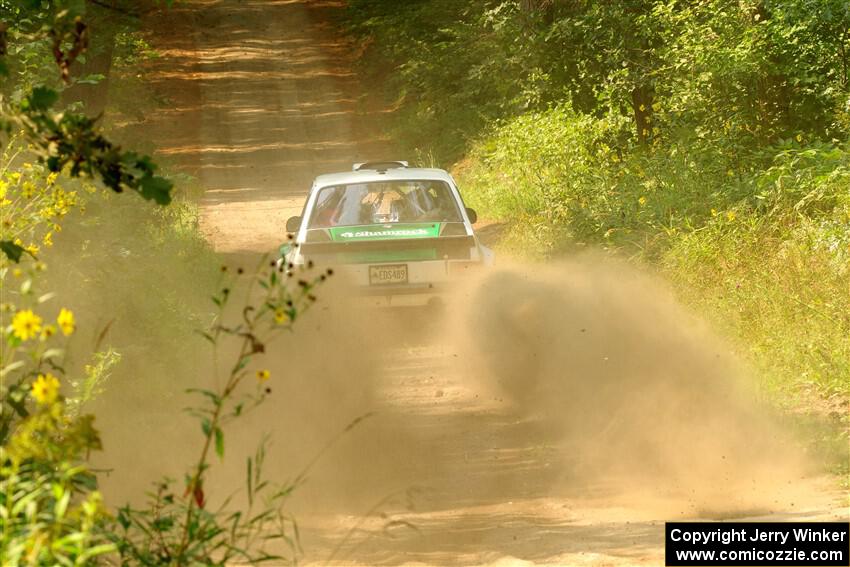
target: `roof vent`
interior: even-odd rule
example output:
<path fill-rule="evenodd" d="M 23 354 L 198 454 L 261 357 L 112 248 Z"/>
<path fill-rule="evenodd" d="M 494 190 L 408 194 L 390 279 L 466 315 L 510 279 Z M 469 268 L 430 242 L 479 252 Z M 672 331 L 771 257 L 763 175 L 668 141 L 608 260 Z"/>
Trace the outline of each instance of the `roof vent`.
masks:
<path fill-rule="evenodd" d="M 388 169 L 407 168 L 410 164 L 406 161 L 373 161 L 371 162 L 353 163 L 353 171 L 371 170 L 384 171 Z"/>

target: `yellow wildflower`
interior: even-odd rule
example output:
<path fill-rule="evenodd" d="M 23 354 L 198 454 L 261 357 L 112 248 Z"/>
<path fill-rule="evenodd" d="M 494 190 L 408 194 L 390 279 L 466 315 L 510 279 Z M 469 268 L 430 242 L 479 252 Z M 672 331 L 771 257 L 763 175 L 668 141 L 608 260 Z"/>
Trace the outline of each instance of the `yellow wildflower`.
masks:
<path fill-rule="evenodd" d="M 801 134 L 798 134 L 796 137 L 796 139 L 798 143 L 803 141 L 803 138 Z"/>
<path fill-rule="evenodd" d="M 736 217 L 736 213 L 733 211 L 729 211 L 725 214 L 729 222 L 734 221 Z"/>
<path fill-rule="evenodd" d="M 265 382 L 270 379 L 270 373 L 267 369 L 263 369 L 256 372 L 256 376 L 259 382 Z"/>
<path fill-rule="evenodd" d="M 16 337 L 24 341 L 34 337 L 41 330 L 42 318 L 35 314 L 29 309 L 17 312 L 12 320 L 13 333 Z"/>
<path fill-rule="evenodd" d="M 43 244 L 48 247 L 51 247 L 53 244 L 52 237 L 52 233 L 48 231 L 43 238 Z"/>
<path fill-rule="evenodd" d="M 286 322 L 289 318 L 288 314 L 283 308 L 279 308 L 275 310 L 274 316 L 276 324 L 282 324 Z"/>
<path fill-rule="evenodd" d="M 43 341 L 55 335 L 56 331 L 56 327 L 52 325 L 45 325 L 42 330 L 40 338 Z"/>
<path fill-rule="evenodd" d="M 645 196 L 641 196 L 638 200 L 638 203 L 642 206 L 643 206 L 647 203 L 647 199 Z"/>
<path fill-rule="evenodd" d="M 62 331 L 65 336 L 71 335 L 75 329 L 75 321 L 73 313 L 69 309 L 62 308 L 57 318 L 57 322 Z"/>
<path fill-rule="evenodd" d="M 46 405 L 51 404 L 57 400 L 60 384 L 59 380 L 48 372 L 47 374 L 40 374 L 32 385 L 31 394 L 39 404 Z"/>
<path fill-rule="evenodd" d="M 712 217 L 718 216 L 717 215 L 718 213 L 716 209 L 712 208 L 711 211 L 711 213 Z"/>

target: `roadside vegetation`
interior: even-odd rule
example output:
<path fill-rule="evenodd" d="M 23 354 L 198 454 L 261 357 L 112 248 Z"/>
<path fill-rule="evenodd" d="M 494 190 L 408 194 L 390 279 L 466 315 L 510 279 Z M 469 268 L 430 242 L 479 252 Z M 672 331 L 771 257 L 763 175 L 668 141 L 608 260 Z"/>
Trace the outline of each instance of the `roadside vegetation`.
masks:
<path fill-rule="evenodd" d="M 823 416 L 844 431 L 832 440 L 846 447 L 850 393 L 850 5 L 842 0 L 732 1 L 633 0 L 612 3 L 559 0 L 423 0 L 401 4 L 385 0 L 349 0 L 348 23 L 359 45 L 363 70 L 395 112 L 388 128 L 422 161 L 452 168 L 468 203 L 486 220 L 504 225 L 498 247 L 523 256 L 550 257 L 592 245 L 658 270 L 673 284 L 679 296 L 725 333 L 755 369 L 766 397 L 779 408 Z"/>
<path fill-rule="evenodd" d="M 850 37 L 848 7 L 844 1 L 596 3 L 559 1 L 349 0 L 349 26 L 362 43 L 365 69 L 395 105 L 394 133 L 427 161 L 453 166 L 468 199 L 487 219 L 507 226 L 501 247 L 543 258 L 591 244 L 656 267 L 674 283 L 681 296 L 725 330 L 750 357 L 774 403 L 796 410 L 816 408 L 846 427 L 850 377 Z M 262 359 L 270 339 L 291 330 L 329 273 L 293 273 L 264 261 L 255 271 L 221 267 L 198 232 L 197 212 L 189 197 L 193 181 L 152 160 L 146 140 L 122 141 L 120 126 L 140 122 L 160 103 L 145 89 L 144 63 L 157 56 L 138 31 L 144 11 L 167 9 L 168 1 L 0 0 L 0 565 L 175 565 L 254 564 L 299 556 L 298 529 L 286 512 L 287 499 L 305 477 L 277 486 L 263 478 L 264 444 L 245 463 L 244 507 L 208 486 L 209 472 L 230 456 L 228 427 L 266 399 L 274 382 Z M 92 463 L 102 447 L 97 418 L 102 392 L 118 381 L 129 408 L 147 393 L 137 377 L 154 380 L 194 418 L 197 444 L 179 479 L 151 478 L 147 501 L 106 502 L 98 489 L 105 473 Z M 199 366 L 191 340 L 211 346 L 213 362 Z M 243 303 L 233 296 L 243 286 L 250 289 Z M 847 443 L 830 428 L 830 442 Z"/>
<path fill-rule="evenodd" d="M 313 290 L 328 274 L 293 273 L 265 259 L 254 271 L 222 267 L 199 233 L 196 209 L 189 198 L 193 180 L 175 174 L 179 188 L 141 148 L 126 149 L 115 126 L 118 122 L 139 121 L 158 104 L 145 90 L 143 61 L 156 56 L 138 32 L 140 11 L 166 9 L 158 3 L 120 2 L 0 2 L 0 565 L 199 565 L 252 564 L 289 559 L 298 554 L 297 528 L 283 506 L 303 477 L 279 486 L 264 478 L 265 440 L 246 462 L 243 506 L 207 487 L 206 479 L 227 453 L 227 426 L 267 399 L 272 377 L 261 361 L 268 340 L 293 328 L 294 320 L 314 302 Z M 137 410 L 153 392 L 175 399 L 197 423 L 197 450 L 186 464 L 183 479 L 149 478 L 150 494 L 137 494 L 130 503 L 104 501 L 99 484 L 108 472 L 93 464 L 103 446 L 96 418 L 104 408 L 97 401 L 116 379 L 124 406 Z M 209 343 L 209 362 L 200 365 L 192 341 Z M 235 289 L 246 290 L 245 299 L 233 300 Z"/>

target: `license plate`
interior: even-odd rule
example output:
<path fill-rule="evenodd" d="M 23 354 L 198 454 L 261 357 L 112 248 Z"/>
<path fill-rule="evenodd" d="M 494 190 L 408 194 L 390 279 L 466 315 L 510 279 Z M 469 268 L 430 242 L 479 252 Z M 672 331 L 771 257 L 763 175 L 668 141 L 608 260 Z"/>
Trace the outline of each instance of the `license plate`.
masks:
<path fill-rule="evenodd" d="M 392 265 L 369 266 L 369 281 L 370 285 L 380 285 L 403 284 L 408 283 L 408 268 L 406 264 L 394 264 Z"/>

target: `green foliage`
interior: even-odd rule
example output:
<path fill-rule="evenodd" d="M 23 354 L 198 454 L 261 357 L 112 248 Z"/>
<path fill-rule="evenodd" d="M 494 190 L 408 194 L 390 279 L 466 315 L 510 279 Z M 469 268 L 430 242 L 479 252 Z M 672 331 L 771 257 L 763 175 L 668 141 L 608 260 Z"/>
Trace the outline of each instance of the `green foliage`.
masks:
<path fill-rule="evenodd" d="M 15 135 L 22 133 L 30 145 L 30 149 L 50 172 L 98 180 L 115 192 L 134 191 L 146 199 L 164 205 L 171 201 L 172 182 L 155 174 L 157 168 L 150 158 L 121 148 L 107 139 L 97 126 L 97 120 L 67 108 L 60 112 L 53 110 L 60 98 L 63 85 L 96 83 L 101 79 L 95 74 L 72 77 L 71 69 L 75 62 L 84 60 L 89 43 L 89 28 L 80 16 L 85 13 L 86 3 L 75 0 L 41 3 L 23 1 L 1 6 L 4 10 L 0 47 L 1 73 L 11 77 L 0 90 L 0 134 Z M 11 240 L 3 238 L 2 249 L 9 258 L 20 258 L 20 251 Z"/>
<path fill-rule="evenodd" d="M 13 431 L 17 420 L 27 418 L 30 414 L 27 404 L 30 394 L 37 394 L 32 388 L 33 380 L 40 376 L 51 381 L 55 380 L 52 373 L 64 374 L 65 338 L 73 334 L 75 326 L 74 314 L 65 308 L 50 306 L 55 294 L 40 292 L 38 283 L 46 269 L 44 262 L 29 261 L 22 267 L 11 267 L 7 258 L 0 258 L 0 283 L 3 287 L 3 301 L 0 305 L 0 387 L 0 443 L 4 443 Z"/>
<path fill-rule="evenodd" d="M 94 353 L 92 362 L 84 367 L 83 376 L 78 379 L 71 379 L 69 383 L 74 393 L 69 400 L 70 411 L 75 414 L 80 414 L 83 408 L 102 394 L 114 368 L 120 363 L 122 356 L 113 348 L 111 347 L 104 351 Z"/>
<path fill-rule="evenodd" d="M 87 565 L 96 562 L 98 558 L 115 551 L 115 547 L 100 533 L 100 527 L 108 518 L 95 487 L 95 477 L 82 462 L 87 451 L 100 449 L 100 442 L 90 416 L 74 417 L 67 415 L 62 401 L 40 403 L 34 412 L 20 422 L 8 442 L 0 447 L 0 558 L 0 562 L 11 567 L 19 565 Z"/>
<path fill-rule="evenodd" d="M 850 147 L 818 142 L 803 145 L 794 139 L 751 152 L 749 157 L 728 153 L 706 140 L 614 151 L 610 145 L 623 123 L 610 117 L 597 119 L 560 107 L 545 112 L 522 115 L 495 130 L 476 145 L 457 171 L 467 202 L 490 217 L 511 220 L 514 244 L 550 253 L 573 243 L 588 243 L 623 252 L 658 265 L 678 287 L 680 294 L 738 341 L 761 371 L 767 389 L 787 394 L 813 388 L 824 395 L 850 396 L 850 226 Z"/>
<path fill-rule="evenodd" d="M 528 111 L 542 111 L 552 104 L 567 103 L 579 113 L 601 117 L 613 113 L 628 118 L 631 126 L 620 141 L 645 143 L 691 136 L 716 138 L 726 136 L 740 149 L 742 144 L 777 142 L 804 133 L 818 138 L 844 137 L 848 128 L 848 98 L 850 58 L 850 6 L 842 0 L 774 2 L 715 0 L 680 2 L 673 0 L 630 0 L 626 2 L 519 2 L 515 0 L 472 0 L 468 2 L 425 0 L 400 4 L 386 0 L 352 0 L 349 4 L 350 28 L 363 41 L 365 71 L 380 81 L 397 110 L 396 133 L 412 147 L 434 150 L 442 160 L 453 160 L 463 153 L 467 144 L 496 119 L 513 117 Z"/>
<path fill-rule="evenodd" d="M 556 247 L 568 238 L 584 237 L 592 233 L 608 231 L 608 211 L 603 209 L 610 200 L 611 193 L 615 190 L 617 153 L 610 147 L 625 125 L 623 120 L 614 114 L 601 120 L 577 113 L 564 105 L 545 112 L 524 114 L 506 123 L 474 148 L 468 161 L 460 168 L 462 185 L 466 187 L 465 196 L 470 205 L 492 217 L 533 219 L 534 235 L 528 235 L 545 249 Z M 610 169 L 608 177 L 599 168 L 601 164 Z"/>
<path fill-rule="evenodd" d="M 53 232 L 60 229 L 61 220 L 77 202 L 77 192 L 64 189 L 63 185 L 57 183 L 57 175 L 49 173 L 43 165 L 20 160 L 24 151 L 16 142 L 6 147 L 0 155 L 2 162 L 0 166 L 0 210 L 3 214 L 3 222 L 0 228 L 0 244 L 7 258 L 17 263 L 25 253 L 35 258 L 42 244 L 48 246 L 52 243 Z"/>
<path fill-rule="evenodd" d="M 781 148 L 772 166 L 747 178 L 751 193 L 736 209 L 738 214 L 732 221 L 724 215 L 675 239 L 661 261 L 667 274 L 678 284 L 684 296 L 737 338 L 759 367 L 767 388 L 791 397 L 813 390 L 826 397 L 850 395 L 850 246 L 850 150 L 823 144 L 802 148 Z"/>
<path fill-rule="evenodd" d="M 44 85 L 56 88 L 61 84 L 52 53 L 49 31 L 55 18 L 55 13 L 52 9 L 40 10 L 29 1 L 4 2 L 0 9 L 0 73 L 3 81 L 0 85 L 0 92 L 6 98 L 16 103 L 20 102 L 25 92 L 29 92 L 35 86 Z"/>
<path fill-rule="evenodd" d="M 144 198 L 162 205 L 170 203 L 173 184 L 165 178 L 155 175 L 156 166 L 148 156 L 142 156 L 130 151 L 123 151 L 105 138 L 96 128 L 95 121 L 83 115 L 68 112 L 56 113 L 50 110 L 58 98 L 58 93 L 44 87 L 36 87 L 24 100 L 16 111 L 6 112 L 6 129 L 19 128 L 31 144 L 31 148 L 52 173 L 66 172 L 68 176 L 98 179 L 108 188 L 118 193 L 127 190 L 135 191 Z"/>
<path fill-rule="evenodd" d="M 96 478 L 84 463 L 90 452 L 101 449 L 100 439 L 93 425 L 94 417 L 79 411 L 80 400 L 65 400 L 60 393 L 61 377 L 65 375 L 67 337 L 74 333 L 76 324 L 72 311 L 51 306 L 55 294 L 38 290 L 47 265 L 30 259 L 12 267 L 8 259 L 0 257 L 0 285 L 4 291 L 0 311 L 0 529 L 0 561 L 4 565 L 81 565 L 90 563 L 115 549 L 99 532 L 101 523 L 109 521 L 96 488 Z M 37 244 L 21 242 L 20 237 L 48 245 L 52 242 L 49 236 L 60 227 L 59 221 L 73 204 L 73 199 L 37 166 L 30 166 L 3 176 L 2 209 L 14 212 L 13 221 L 3 226 L 32 254 L 37 251 Z"/>
<path fill-rule="evenodd" d="M 115 540 L 122 563 L 137 565 L 228 565 L 239 562 L 255 565 L 270 562 L 278 564 L 288 558 L 263 551 L 264 546 L 280 541 L 289 545 L 294 553 L 297 549 L 297 528 L 293 519 L 281 511 L 290 489 L 275 487 L 262 477 L 262 462 L 265 449 L 261 447 L 253 458 L 249 458 L 246 466 L 250 499 L 258 503 L 259 510 L 229 510 L 225 507 L 209 511 L 202 491 L 198 491 L 189 498 L 181 497 L 173 482 L 167 479 L 159 483 L 150 495 L 148 509 L 134 509 L 128 506 L 119 509 L 115 529 L 109 536 Z M 190 518 L 185 543 L 181 539 L 187 514 Z"/>
<path fill-rule="evenodd" d="M 65 371 L 64 348 L 58 337 L 74 334 L 76 319 L 67 309 L 61 309 L 54 324 L 48 323 L 48 305 L 55 295 L 37 291 L 47 267 L 41 262 L 27 261 L 20 267 L 11 267 L 6 259 L 0 259 L 5 302 L 1 309 L 0 395 L 4 406 L 0 412 L 0 466 L 3 474 L 0 483 L 0 519 L 3 523 L 2 564 L 95 564 L 116 559 L 129 564 L 162 565 L 225 565 L 237 560 L 253 564 L 282 559 L 265 551 L 264 546 L 279 539 L 289 545 L 293 553 L 298 551 L 297 528 L 282 506 L 304 477 L 283 486 L 272 485 L 262 477 L 263 447 L 248 464 L 246 488 L 250 505 L 247 510 L 233 509 L 228 498 L 216 509 L 210 509 L 205 483 L 214 453 L 224 460 L 226 426 L 260 404 L 271 391 L 267 384 L 269 373 L 255 366 L 274 336 L 291 330 L 299 315 L 315 301 L 314 290 L 329 274 L 309 275 L 309 268 L 299 274 L 264 259 L 255 275 L 245 276 L 222 270 L 223 280 L 213 300 L 219 314 L 213 326 L 202 334 L 217 350 L 228 351 L 227 340 L 237 342 L 238 353 L 223 381 L 211 375 L 208 382 L 221 385 L 220 389 L 191 391 L 202 396 L 198 404 L 187 411 L 199 419 L 203 436 L 199 457 L 179 489 L 169 478 L 158 482 L 148 508 L 123 507 L 113 519 L 101 506 L 96 477 L 84 464 L 90 452 L 101 448 L 93 417 L 82 411 L 97 394 L 120 357 L 112 350 L 97 354 L 79 378 L 68 378 L 74 396 L 65 400 L 59 391 Z M 247 278 L 249 304 L 231 306 L 232 289 Z M 20 181 L 6 195 L 16 201 L 15 190 L 25 183 Z"/>
<path fill-rule="evenodd" d="M 301 479 L 279 488 L 262 479 L 263 447 L 247 465 L 248 510 L 233 509 L 226 498 L 220 509 L 211 509 L 204 489 L 213 450 L 220 460 L 226 456 L 226 425 L 263 401 L 269 392 L 267 372 L 251 368 L 274 334 L 290 330 L 298 315 L 314 301 L 313 290 L 328 274 L 304 280 L 274 263 L 259 267 L 251 286 L 264 292 L 247 295 L 248 301 L 259 296 L 259 304 L 238 306 L 236 321 L 224 325 L 232 281 L 214 298 L 221 318 L 203 335 L 217 347 L 227 337 L 242 347 L 220 390 L 198 390 L 203 397 L 189 412 L 199 418 L 203 435 L 200 455 L 179 490 L 169 478 L 159 482 L 147 509 L 122 508 L 114 518 L 103 509 L 95 475 L 86 465 L 90 452 L 102 449 L 92 415 L 84 413 L 122 357 L 112 348 L 96 354 L 82 370 L 65 360 L 66 342 L 78 323 L 70 310 L 49 308 L 56 289 L 65 285 L 78 292 L 83 282 L 90 289 L 114 287 L 114 270 L 103 270 L 104 257 L 114 263 L 128 257 L 137 271 L 154 264 L 163 269 L 166 257 L 185 264 L 188 255 L 201 264 L 211 258 L 197 230 L 197 212 L 184 202 L 151 214 L 112 197 L 85 180 L 98 180 L 114 193 L 130 190 L 162 206 L 171 203 L 172 182 L 155 174 L 157 168 L 147 156 L 125 151 L 106 138 L 94 120 L 79 111 L 79 102 L 59 112 L 53 108 L 70 93 L 64 86 L 96 84 L 106 77 L 102 73 L 76 74 L 73 65 L 84 64 L 89 44 L 89 26 L 82 18 L 89 3 L 74 1 L 1 3 L 4 21 L 0 29 L 0 74 L 12 78 L 0 87 L 0 134 L 7 133 L 0 173 L 0 206 L 3 212 L 0 265 L 0 283 L 4 291 L 0 314 L 0 495 L 0 561 L 5 565 L 33 564 L 84 565 L 112 563 L 164 565 L 255 563 L 276 559 L 263 550 L 268 541 L 284 540 L 297 552 L 297 528 L 281 507 Z M 162 274 L 145 273 L 159 308 L 166 307 L 181 328 L 197 322 L 198 315 Z M 65 271 L 52 281 L 45 277 L 54 235 L 64 228 L 74 262 L 60 262 Z M 135 54 L 148 55 L 139 39 L 124 35 L 116 53 L 124 67 L 138 64 Z M 162 353 L 159 360 L 182 355 L 178 349 L 161 348 L 147 337 L 133 345 Z M 96 332 L 96 350 L 111 329 L 114 319 Z M 82 324 L 90 323 L 96 309 L 82 311 Z M 254 389 L 245 384 L 252 373 L 258 377 Z M 208 267 L 202 265 L 195 273 L 195 285 Z M 71 397 L 62 396 L 63 383 L 70 385 Z M 93 294 L 94 302 L 105 302 L 104 294 Z M 75 214 L 75 222 L 66 224 L 68 214 Z M 104 229 L 93 237 L 90 227 Z M 174 378 L 175 365 L 166 376 Z"/>
<path fill-rule="evenodd" d="M 394 107 L 393 132 L 418 155 L 436 156 L 436 162 L 454 163 L 466 201 L 486 219 L 508 222 L 508 236 L 500 246 L 524 254 L 550 255 L 577 246 L 599 246 L 657 266 L 675 283 L 681 296 L 709 316 L 748 352 L 770 390 L 806 399 L 810 390 L 824 396 L 850 397 L 850 249 L 848 154 L 850 135 L 850 4 L 844 1 L 631 0 L 616 3 L 531 0 L 421 0 L 400 5 L 386 0 L 350 0 L 348 12 L 351 32 L 362 42 L 364 72 L 379 80 Z"/>
<path fill-rule="evenodd" d="M 20 261 L 21 257 L 25 251 L 23 247 L 17 244 L 12 241 L 5 240 L 0 242 L 0 249 L 8 258 L 17 263 Z"/>
<path fill-rule="evenodd" d="M 514 17 L 519 13 L 514 3 L 464 2 L 441 0 L 398 3 L 384 0 L 357 0 L 349 3 L 350 23 L 355 34 L 363 38 L 367 56 L 367 72 L 376 79 L 375 83 L 385 85 L 387 101 L 398 108 L 398 128 L 395 133 L 410 146 L 433 150 L 439 158 L 456 155 L 462 151 L 466 142 L 493 118 L 525 109 L 537 93 L 526 93 L 526 77 L 531 73 L 523 68 L 531 55 L 525 42 L 517 40 L 525 34 L 523 22 Z"/>

